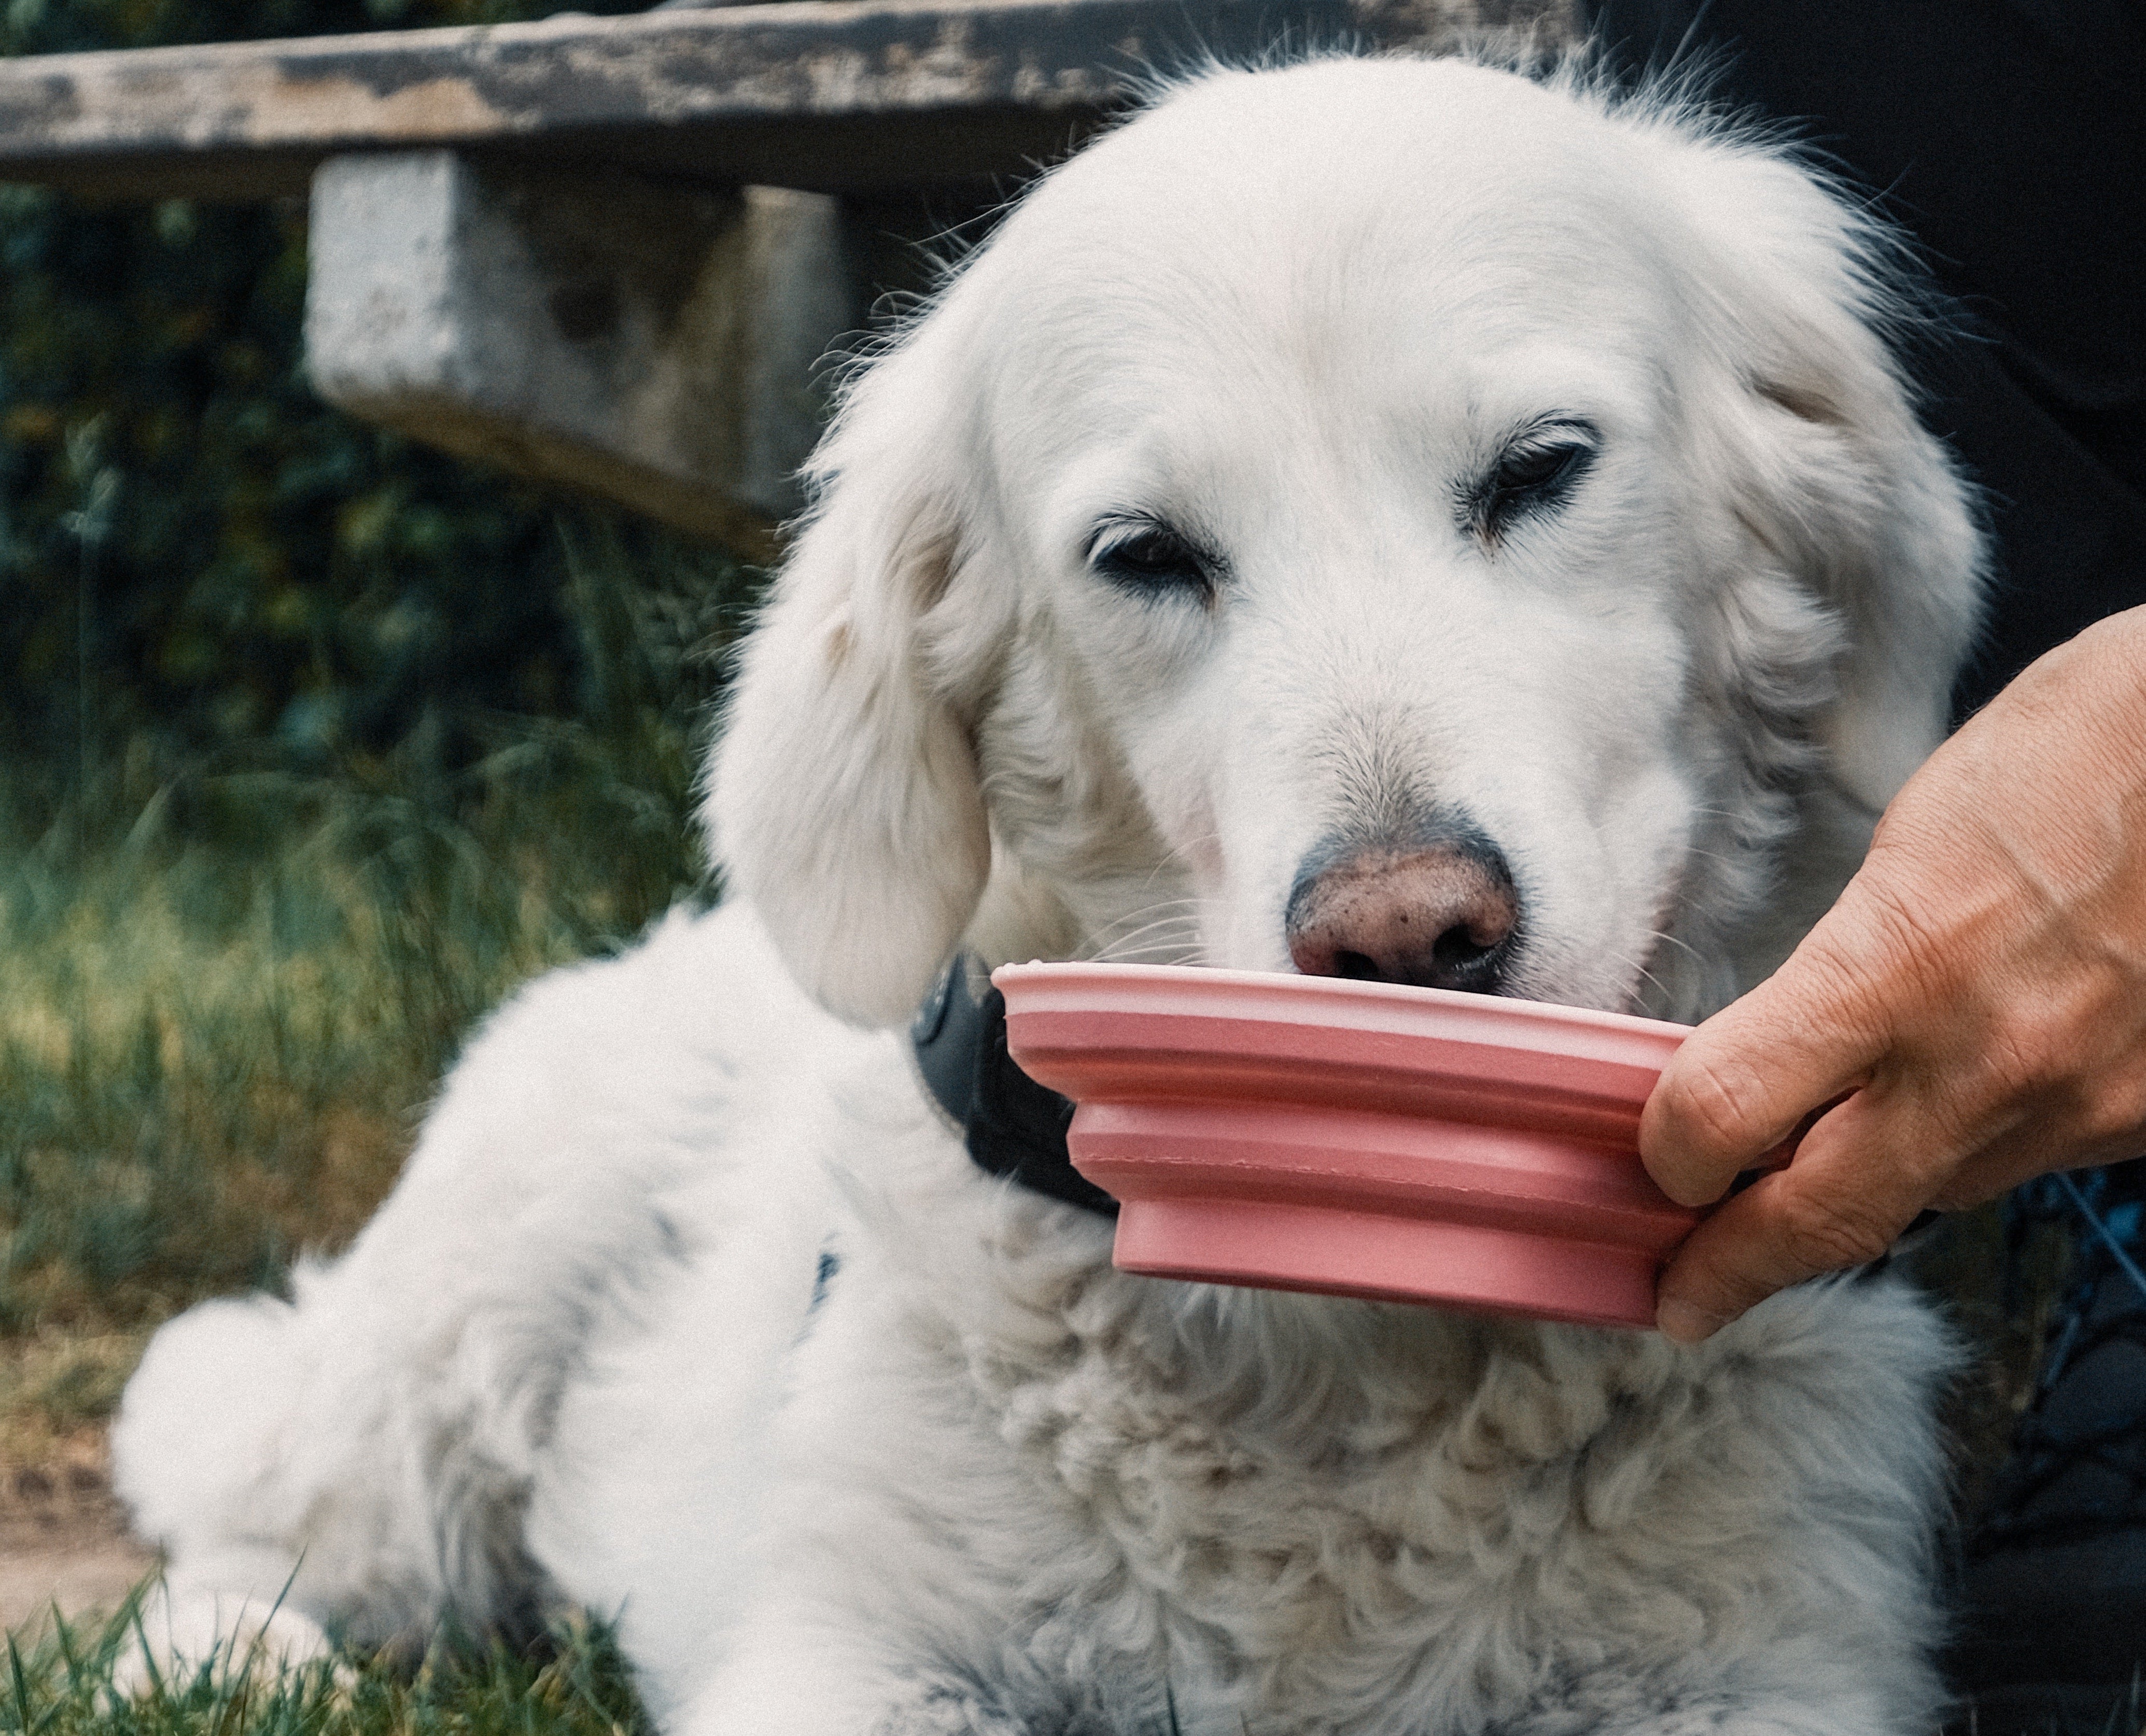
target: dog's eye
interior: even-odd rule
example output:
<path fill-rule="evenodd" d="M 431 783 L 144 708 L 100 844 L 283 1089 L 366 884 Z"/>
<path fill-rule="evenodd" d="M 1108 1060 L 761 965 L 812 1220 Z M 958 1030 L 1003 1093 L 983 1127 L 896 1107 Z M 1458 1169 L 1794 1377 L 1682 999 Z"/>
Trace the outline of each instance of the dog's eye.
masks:
<path fill-rule="evenodd" d="M 1563 427 L 1537 431 L 1509 446 L 1489 475 L 1480 482 L 1470 502 L 1470 517 L 1478 534 L 1494 541 L 1520 518 L 1555 506 L 1590 466 L 1596 451 L 1595 438 L 1590 428 Z"/>
<path fill-rule="evenodd" d="M 1214 591 L 1219 562 L 1168 526 L 1152 521 L 1105 526 L 1092 541 L 1088 556 L 1093 570 L 1109 581 L 1146 597 L 1180 593 L 1205 598 Z"/>

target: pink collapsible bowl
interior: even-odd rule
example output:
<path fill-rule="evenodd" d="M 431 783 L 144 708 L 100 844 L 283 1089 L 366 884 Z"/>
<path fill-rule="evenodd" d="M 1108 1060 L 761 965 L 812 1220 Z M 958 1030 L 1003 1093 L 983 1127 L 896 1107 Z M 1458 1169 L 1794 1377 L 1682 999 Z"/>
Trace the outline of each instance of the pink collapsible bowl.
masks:
<path fill-rule="evenodd" d="M 1658 1271 L 1700 1215 L 1668 1200 L 1644 1172 L 1635 1147 L 1641 1107 L 1688 1028 L 1627 1015 L 1403 985 L 1192 968 L 1084 964 L 1002 966 L 991 979 L 1006 997 L 1010 1053 L 1027 1074 L 1077 1103 L 1067 1141 L 1075 1168 L 1121 1202 L 1114 1256 L 1120 1269 L 1152 1275 L 1470 1308 L 1594 1324 L 1652 1325 Z"/>

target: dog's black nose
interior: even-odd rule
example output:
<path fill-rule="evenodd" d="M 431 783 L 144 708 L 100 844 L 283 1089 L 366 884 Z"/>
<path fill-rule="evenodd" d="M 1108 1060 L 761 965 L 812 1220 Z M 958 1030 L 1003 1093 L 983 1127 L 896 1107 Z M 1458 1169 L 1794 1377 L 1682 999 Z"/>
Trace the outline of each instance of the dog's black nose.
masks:
<path fill-rule="evenodd" d="M 1520 925 L 1520 903 L 1510 869 L 1500 851 L 1479 835 L 1464 834 L 1400 847 L 1365 847 L 1341 856 L 1315 851 L 1292 890 L 1285 915 L 1286 937 L 1294 963 L 1305 974 L 1405 983 L 1478 993 L 1497 993 L 1503 985 Z"/>

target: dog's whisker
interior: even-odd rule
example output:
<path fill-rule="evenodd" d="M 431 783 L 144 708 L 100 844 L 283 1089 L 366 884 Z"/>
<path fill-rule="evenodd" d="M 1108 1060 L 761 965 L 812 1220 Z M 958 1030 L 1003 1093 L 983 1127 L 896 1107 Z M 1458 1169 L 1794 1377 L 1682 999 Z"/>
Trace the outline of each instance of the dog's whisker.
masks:
<path fill-rule="evenodd" d="M 1130 926 L 1144 925 L 1153 920 L 1183 914 L 1197 913 L 1202 901 L 1190 896 L 1180 896 L 1146 904 L 1095 930 L 1097 939 L 1105 939 Z"/>
<path fill-rule="evenodd" d="M 1704 955 L 1679 936 L 1663 930 L 1656 929 L 1649 931 L 1649 938 L 1656 942 L 1676 947 L 1689 955 L 1694 961 L 1704 966 L 1709 962 Z"/>
<path fill-rule="evenodd" d="M 1090 940 L 1089 949 L 1095 957 L 1113 953 L 1152 934 L 1173 930 L 1196 933 L 1200 912 L 1195 909 L 1165 910 L 1136 913 L 1100 931 Z"/>
<path fill-rule="evenodd" d="M 1167 956 L 1180 959 L 1200 947 L 1198 928 L 1188 919 L 1173 918 L 1150 924 L 1094 950 L 1092 955 L 1100 962 L 1130 962 L 1140 958 Z"/>
<path fill-rule="evenodd" d="M 1087 955 L 1100 962 L 1135 962 L 1148 958 L 1171 963 L 1197 962 L 1204 949 L 1201 940 L 1202 920 L 1220 908 L 1216 900 L 1192 894 L 1180 894 L 1140 906 L 1096 930 L 1084 950 Z"/>
<path fill-rule="evenodd" d="M 1137 944 L 1151 935 L 1188 933 L 1196 929 L 1196 919 L 1191 915 L 1172 915 L 1156 919 L 1109 937 L 1096 950 L 1114 950 Z"/>

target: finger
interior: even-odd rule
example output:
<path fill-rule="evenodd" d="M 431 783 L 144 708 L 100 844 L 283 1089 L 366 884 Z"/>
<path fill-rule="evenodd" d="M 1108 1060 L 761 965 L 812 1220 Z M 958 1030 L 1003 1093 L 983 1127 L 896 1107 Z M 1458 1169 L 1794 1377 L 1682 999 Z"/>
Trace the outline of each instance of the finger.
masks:
<path fill-rule="evenodd" d="M 1884 1021 L 1874 1011 L 1874 994 L 1825 949 L 1805 943 L 1774 975 L 1699 1026 L 1674 1055 L 1644 1105 L 1639 1135 L 1640 1156 L 1658 1186 L 1681 1205 L 1704 1205 L 1720 1199 L 1735 1177 L 1784 1141 L 1810 1113 L 1865 1079 L 1886 1048 Z"/>
<path fill-rule="evenodd" d="M 1665 1334 L 1681 1343 L 1696 1342 L 1779 1290 L 1824 1273 L 1864 1263 L 1882 1255 L 1944 1185 L 1955 1162 L 1949 1155 L 1927 1148 L 1912 1162 L 1899 1160 L 1903 1135 L 1926 1115 L 1926 1107 L 1905 1095 L 1886 1100 L 1864 1091 L 1819 1120 L 1788 1168 L 1762 1177 L 1708 1217 L 1679 1249 L 1664 1273 L 1658 1290 L 1657 1322 Z"/>

